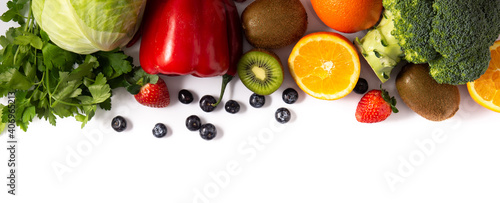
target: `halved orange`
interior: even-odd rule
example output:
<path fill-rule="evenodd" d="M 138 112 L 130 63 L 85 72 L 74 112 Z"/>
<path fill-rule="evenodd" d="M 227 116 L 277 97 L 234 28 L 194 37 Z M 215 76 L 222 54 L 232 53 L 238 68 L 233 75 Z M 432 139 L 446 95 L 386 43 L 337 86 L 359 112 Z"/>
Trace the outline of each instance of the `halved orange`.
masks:
<path fill-rule="evenodd" d="M 308 94 L 316 98 L 326 100 L 334 100 L 342 98 L 351 92 L 356 84 L 360 73 L 360 60 L 356 49 L 348 39 L 340 34 L 332 32 L 316 32 L 305 36 L 299 40 L 293 49 L 289 57 L 288 62 L 290 73 L 299 87 Z"/>
<path fill-rule="evenodd" d="M 490 47 L 491 54 L 491 58 L 488 69 L 486 71 L 481 77 L 472 82 L 467 83 L 468 92 L 473 99 L 479 104 L 491 110 L 496 112 L 500 112 L 500 40 L 494 43 L 494 45 Z"/>

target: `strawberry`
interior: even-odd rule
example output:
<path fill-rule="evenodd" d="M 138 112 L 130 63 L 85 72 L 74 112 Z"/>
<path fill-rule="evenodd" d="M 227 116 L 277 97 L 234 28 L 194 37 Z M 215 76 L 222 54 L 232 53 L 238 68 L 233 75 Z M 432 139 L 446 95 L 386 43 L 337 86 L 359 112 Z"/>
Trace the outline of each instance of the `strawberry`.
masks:
<path fill-rule="evenodd" d="M 158 81 L 154 84 L 148 83 L 142 86 L 140 89 L 139 93 L 134 95 L 135 99 L 141 104 L 150 107 L 158 108 L 162 108 L 168 106 L 170 102 L 170 99 L 168 89 L 166 84 L 163 79 L 159 78 L 158 77 Z"/>
<path fill-rule="evenodd" d="M 364 123 L 373 123 L 380 122 L 384 120 L 391 115 L 392 112 L 397 113 L 398 109 L 395 107 L 396 101 L 394 97 L 390 97 L 387 91 L 382 89 L 380 90 L 372 90 L 366 93 L 361 99 L 358 104 L 355 115 L 357 121 Z"/>

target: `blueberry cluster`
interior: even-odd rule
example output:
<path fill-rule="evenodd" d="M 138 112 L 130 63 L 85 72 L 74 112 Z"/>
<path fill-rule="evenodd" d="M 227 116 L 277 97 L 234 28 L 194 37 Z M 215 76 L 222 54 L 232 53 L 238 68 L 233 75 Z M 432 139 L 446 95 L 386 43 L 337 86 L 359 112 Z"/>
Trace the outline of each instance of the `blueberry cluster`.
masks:
<path fill-rule="evenodd" d="M 283 101 L 287 104 L 292 104 L 296 102 L 297 101 L 299 96 L 298 93 L 295 89 L 292 88 L 288 88 L 283 91 L 282 96 Z M 283 107 L 277 109 L 275 113 L 275 117 L 278 122 L 283 124 L 289 122 L 291 119 L 291 113 L 287 108 Z M 263 107 L 266 101 L 264 96 L 253 93 L 250 97 L 249 102 L 251 106 L 255 108 L 259 108 Z"/>
<path fill-rule="evenodd" d="M 111 126 L 115 131 L 120 132 L 126 130 L 127 126 L 127 122 L 125 118 L 121 116 L 117 116 L 112 119 Z M 152 131 L 153 135 L 158 138 L 164 137 L 167 134 L 168 130 L 165 124 L 161 123 L 157 123 L 153 128 Z"/>
<path fill-rule="evenodd" d="M 186 128 L 190 131 L 198 131 L 201 137 L 206 140 L 211 140 L 215 138 L 217 134 L 217 128 L 211 123 L 202 123 L 200 117 L 196 115 L 191 115 L 185 119 Z M 205 112 L 211 112 L 215 110 L 217 101 L 212 95 L 205 95 L 200 99 L 199 104 L 200 108 Z M 286 107 L 281 107 L 276 110 L 275 115 L 276 120 L 280 123 L 288 123 L 291 119 L 291 113 Z M 283 91 L 282 98 L 286 104 L 292 104 L 296 102 L 299 96 L 297 91 L 292 88 L 288 88 Z M 264 96 L 253 93 L 249 99 L 249 105 L 255 108 L 260 108 L 264 106 L 267 98 Z M 111 125 L 114 130 L 118 132 L 124 131 L 127 127 L 127 120 L 121 116 L 116 116 L 112 121 Z M 178 96 L 179 101 L 184 104 L 191 104 L 194 100 L 193 94 L 189 90 L 183 89 L 179 91 Z M 153 135 L 158 138 L 161 138 L 167 135 L 168 129 L 166 125 L 162 123 L 157 123 L 152 130 Z M 238 113 L 241 107 L 237 101 L 233 100 L 229 100 L 224 104 L 224 109 L 229 113 L 234 114 Z"/>
<path fill-rule="evenodd" d="M 199 133 L 202 138 L 206 140 L 211 140 L 216 137 L 217 133 L 217 129 L 216 128 L 213 124 L 209 123 L 201 124 L 201 120 L 198 116 L 194 115 L 190 115 L 186 120 L 185 124 L 188 130 L 193 131 L 199 131 Z"/>

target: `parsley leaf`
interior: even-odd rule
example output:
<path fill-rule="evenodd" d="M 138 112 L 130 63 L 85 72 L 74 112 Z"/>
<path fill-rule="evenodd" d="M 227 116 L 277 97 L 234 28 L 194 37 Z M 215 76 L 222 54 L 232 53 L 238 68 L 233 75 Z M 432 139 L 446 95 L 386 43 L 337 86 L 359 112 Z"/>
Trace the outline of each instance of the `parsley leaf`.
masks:
<path fill-rule="evenodd" d="M 50 71 L 53 67 L 63 71 L 68 71 L 72 69 L 74 64 L 77 62 L 77 54 L 65 50 L 52 43 L 45 43 L 42 49 L 43 59 L 44 64 Z"/>
<path fill-rule="evenodd" d="M 99 73 L 95 79 L 95 83 L 89 86 L 88 87 L 93 99 L 92 100 L 93 103 L 101 103 L 107 100 L 111 95 L 111 89 L 107 83 L 106 79 L 102 73 Z"/>
<path fill-rule="evenodd" d="M 7 8 L 9 8 L 9 10 L 4 13 L 0 18 L 2 21 L 7 22 L 12 21 L 17 22 L 20 24 L 24 24 L 24 15 L 22 14 L 22 10 L 29 0 L 15 0 L 7 2 Z"/>
<path fill-rule="evenodd" d="M 24 35 L 19 36 L 15 37 L 14 42 L 12 43 L 19 45 L 30 45 L 37 49 L 42 49 L 43 43 L 41 38 L 31 33 L 26 32 Z"/>
<path fill-rule="evenodd" d="M 21 73 L 19 71 L 16 67 L 10 67 L 5 71 L 1 73 L 0 74 L 0 87 L 7 89 L 23 90 L 27 90 L 32 87 L 33 83 L 32 81 L 31 81 L 25 76 Z"/>
<path fill-rule="evenodd" d="M 126 55 L 122 52 L 116 52 L 113 51 L 109 52 L 99 52 L 96 54 L 99 61 L 99 63 L 106 77 L 112 79 L 117 77 L 125 73 L 132 71 L 133 67 L 133 63 L 132 58 Z"/>

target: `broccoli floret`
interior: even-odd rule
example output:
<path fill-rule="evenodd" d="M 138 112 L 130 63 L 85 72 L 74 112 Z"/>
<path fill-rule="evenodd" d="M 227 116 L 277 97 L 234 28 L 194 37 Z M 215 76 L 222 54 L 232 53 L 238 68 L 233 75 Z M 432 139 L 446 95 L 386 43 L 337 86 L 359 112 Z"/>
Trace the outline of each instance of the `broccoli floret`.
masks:
<path fill-rule="evenodd" d="M 491 56 L 489 49 L 480 49 L 476 51 L 475 50 L 475 54 L 469 57 L 465 57 L 460 60 L 458 60 L 441 56 L 429 62 L 430 70 L 430 74 L 438 83 L 442 84 L 442 83 L 454 85 L 459 85 L 467 83 L 468 81 L 472 81 L 480 77 L 487 70 Z"/>
<path fill-rule="evenodd" d="M 486 70 L 491 59 L 489 48 L 497 38 L 500 33 L 500 16 L 498 12 L 500 8 L 500 1 L 496 0 L 435 0 L 433 6 L 436 13 L 432 21 L 432 28 L 430 42 L 441 56 L 435 60 L 430 62 L 431 75 L 438 83 L 455 84 L 464 84 L 480 77 Z"/>
<path fill-rule="evenodd" d="M 426 63 L 438 56 L 436 51 L 433 46 L 429 43 L 430 33 L 432 29 L 432 17 L 434 14 L 432 6 L 433 2 L 432 0 L 384 0 L 383 4 L 385 8 L 393 13 L 394 17 L 394 25 L 395 29 L 391 33 L 399 40 L 399 44 L 404 52 L 404 59 L 409 62 L 414 63 Z"/>
<path fill-rule="evenodd" d="M 496 0 L 492 1 L 494 2 L 485 1 L 485 6 L 483 6 L 486 19 L 488 25 L 487 30 L 491 30 L 487 34 L 486 38 L 485 38 L 488 43 L 489 41 L 489 44 L 490 48 L 499 36 L 500 32 L 500 1 Z"/>
<path fill-rule="evenodd" d="M 485 47 L 486 43 L 480 41 L 485 40 L 485 32 L 480 31 L 488 26 L 482 6 L 477 0 L 435 0 L 433 6 L 436 13 L 432 21 L 432 26 L 433 28 L 431 33 L 430 42 L 441 55 L 446 58 L 457 58 L 458 60 L 476 54 L 471 51 L 476 50 L 480 47 Z"/>

